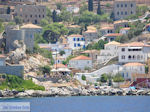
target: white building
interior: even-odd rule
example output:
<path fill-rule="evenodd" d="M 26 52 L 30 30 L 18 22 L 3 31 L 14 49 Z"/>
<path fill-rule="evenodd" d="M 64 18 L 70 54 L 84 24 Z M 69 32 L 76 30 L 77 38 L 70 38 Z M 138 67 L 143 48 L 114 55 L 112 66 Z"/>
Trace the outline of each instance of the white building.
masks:
<path fill-rule="evenodd" d="M 92 59 L 86 56 L 80 55 L 80 56 L 73 58 L 69 61 L 69 65 L 72 69 L 73 68 L 84 70 L 86 68 L 92 68 Z"/>
<path fill-rule="evenodd" d="M 115 41 L 111 41 L 113 42 L 110 42 L 106 44 L 105 44 L 104 48 L 105 49 L 100 51 L 100 56 L 98 56 L 98 61 L 99 63 L 103 63 L 109 61 L 111 58 L 119 56 L 118 55 L 118 46 L 121 44 Z"/>
<path fill-rule="evenodd" d="M 126 79 L 131 79 L 133 73 L 134 74 L 145 74 L 145 65 L 140 63 L 128 63 L 122 66 L 122 68 L 121 73 L 125 80 Z"/>
<path fill-rule="evenodd" d="M 71 35 L 67 37 L 68 41 L 69 47 L 73 49 L 73 50 L 85 48 L 85 38 L 81 35 Z"/>
<path fill-rule="evenodd" d="M 150 52 L 150 45 L 144 44 L 146 43 L 138 42 L 133 42 L 131 43 L 123 44 L 119 46 L 118 45 L 118 50 L 119 58 L 118 56 L 119 60 L 119 63 L 129 63 L 134 62 L 145 63 L 148 59 L 148 55 Z"/>

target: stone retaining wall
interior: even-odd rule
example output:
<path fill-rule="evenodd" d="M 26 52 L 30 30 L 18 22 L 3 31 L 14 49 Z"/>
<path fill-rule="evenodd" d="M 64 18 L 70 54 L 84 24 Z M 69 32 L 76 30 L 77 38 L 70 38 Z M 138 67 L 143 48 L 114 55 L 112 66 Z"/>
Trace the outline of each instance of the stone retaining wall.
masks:
<path fill-rule="evenodd" d="M 0 66 L 0 73 L 11 74 L 9 75 L 14 75 L 22 77 L 23 75 L 24 67 L 22 66 Z"/>

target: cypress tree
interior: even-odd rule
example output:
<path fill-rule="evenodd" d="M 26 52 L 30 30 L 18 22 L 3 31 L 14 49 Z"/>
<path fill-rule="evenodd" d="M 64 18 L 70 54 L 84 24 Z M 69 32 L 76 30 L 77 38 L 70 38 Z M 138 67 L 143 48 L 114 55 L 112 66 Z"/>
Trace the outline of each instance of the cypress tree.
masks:
<path fill-rule="evenodd" d="M 93 0 L 88 0 L 88 9 L 89 11 L 93 11 Z"/>
<path fill-rule="evenodd" d="M 53 22 L 57 22 L 57 12 L 54 10 L 52 14 L 52 16 Z"/>
<path fill-rule="evenodd" d="M 9 6 L 7 9 L 7 14 L 10 14 L 11 10 Z"/>
<path fill-rule="evenodd" d="M 97 14 L 100 15 L 103 13 L 101 11 L 100 0 L 98 0 L 98 3 Z"/>

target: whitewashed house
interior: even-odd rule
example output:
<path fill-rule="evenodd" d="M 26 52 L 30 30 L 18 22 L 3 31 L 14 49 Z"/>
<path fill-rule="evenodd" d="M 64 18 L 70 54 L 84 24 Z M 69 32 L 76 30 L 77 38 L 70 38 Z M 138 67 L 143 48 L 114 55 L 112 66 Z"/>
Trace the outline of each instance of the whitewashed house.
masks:
<path fill-rule="evenodd" d="M 84 70 L 86 68 L 92 68 L 92 59 L 86 56 L 81 55 L 79 56 L 78 56 L 74 58 L 73 58 L 69 61 L 69 65 L 72 69 L 73 68 Z"/>
<path fill-rule="evenodd" d="M 121 67 L 121 70 L 122 68 L 121 73 L 124 78 L 124 79 L 128 80 L 126 79 L 131 79 L 133 73 L 134 74 L 145 74 L 145 65 L 141 63 L 128 63 L 124 65 Z"/>
<path fill-rule="evenodd" d="M 101 50 L 100 52 L 100 56 L 98 56 L 98 61 L 99 63 L 103 63 L 109 61 L 110 59 L 118 56 L 118 46 L 121 44 L 119 42 L 113 41 L 111 42 L 110 42 L 104 45 L 104 50 Z"/>
<path fill-rule="evenodd" d="M 85 38 L 81 35 L 71 35 L 67 37 L 68 41 L 69 47 L 70 48 L 74 50 L 81 49 L 83 48 L 84 50 L 85 46 Z"/>
<path fill-rule="evenodd" d="M 150 45 L 144 44 L 146 43 L 138 42 L 131 42 L 133 43 L 122 44 L 119 46 L 118 47 L 119 63 L 129 63 L 134 62 L 145 63 L 148 59 L 148 58 L 150 51 Z"/>

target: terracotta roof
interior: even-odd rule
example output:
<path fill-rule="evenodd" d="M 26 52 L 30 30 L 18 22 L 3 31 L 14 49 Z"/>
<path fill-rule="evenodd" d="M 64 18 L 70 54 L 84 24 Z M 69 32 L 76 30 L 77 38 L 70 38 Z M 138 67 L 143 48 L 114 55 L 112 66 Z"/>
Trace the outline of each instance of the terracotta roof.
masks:
<path fill-rule="evenodd" d="M 90 30 L 95 30 L 97 29 L 93 26 L 88 26 L 87 29 Z"/>
<path fill-rule="evenodd" d="M 78 35 L 73 34 L 75 35 L 70 35 L 67 37 L 82 37 L 84 36 L 77 34 Z"/>
<path fill-rule="evenodd" d="M 82 53 L 96 53 L 100 51 L 97 50 L 88 50 L 81 52 Z"/>
<path fill-rule="evenodd" d="M 122 44 L 119 46 L 123 47 L 121 46 L 125 47 L 129 47 L 127 46 L 132 47 L 144 47 L 145 46 L 150 47 L 150 45 L 145 44 L 142 42 L 133 42 L 131 43 Z"/>
<path fill-rule="evenodd" d="M 98 31 L 94 30 L 89 30 L 85 31 L 85 33 L 96 33 Z"/>
<path fill-rule="evenodd" d="M 6 56 L 1 54 L 0 53 L 0 58 L 6 58 Z"/>
<path fill-rule="evenodd" d="M 86 56 L 81 55 L 79 56 L 78 56 L 74 58 L 70 59 L 73 60 L 92 60 L 92 59 Z"/>
<path fill-rule="evenodd" d="M 124 65 L 122 66 L 144 66 L 144 64 L 140 63 L 128 63 Z"/>
<path fill-rule="evenodd" d="M 114 29 L 114 27 L 113 26 L 107 26 L 109 27 L 104 27 L 100 29 L 102 30 L 110 29 Z"/>
<path fill-rule="evenodd" d="M 122 28 L 119 30 L 130 30 L 130 27 L 125 27 L 127 28 Z"/>
<path fill-rule="evenodd" d="M 121 43 L 115 41 L 111 41 L 113 42 L 110 42 L 104 45 L 120 45 Z"/>
<path fill-rule="evenodd" d="M 42 28 L 42 27 L 32 24 L 27 24 L 20 27 L 23 28 L 36 28 L 34 29 L 38 28 L 36 29 L 41 28 Z"/>
<path fill-rule="evenodd" d="M 122 34 L 120 33 L 111 33 L 104 36 L 109 37 L 118 36 L 122 36 Z"/>
<path fill-rule="evenodd" d="M 114 24 L 125 23 L 123 22 L 128 22 L 128 20 L 117 20 L 119 21 L 114 21 Z"/>
<path fill-rule="evenodd" d="M 58 67 L 56 68 L 66 68 L 68 67 L 62 64 L 55 64 L 54 67 L 54 68 Z"/>

